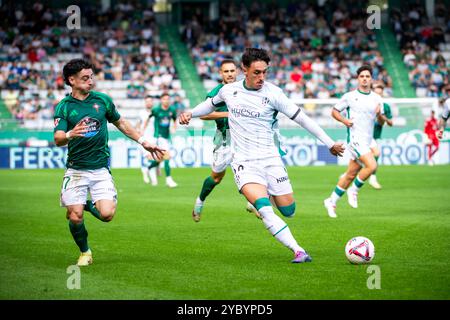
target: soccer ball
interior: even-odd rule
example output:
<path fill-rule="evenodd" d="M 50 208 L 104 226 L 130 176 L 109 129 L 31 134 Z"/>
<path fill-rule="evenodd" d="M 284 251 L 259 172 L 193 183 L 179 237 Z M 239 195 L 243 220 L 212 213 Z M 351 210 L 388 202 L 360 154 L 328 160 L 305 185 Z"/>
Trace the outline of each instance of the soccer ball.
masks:
<path fill-rule="evenodd" d="M 375 248 L 372 242 L 367 238 L 360 236 L 358 236 L 353 238 L 348 241 L 345 247 L 345 252 L 346 256 L 350 263 L 355 264 L 364 264 L 368 263 L 372 261 L 375 255 Z"/>

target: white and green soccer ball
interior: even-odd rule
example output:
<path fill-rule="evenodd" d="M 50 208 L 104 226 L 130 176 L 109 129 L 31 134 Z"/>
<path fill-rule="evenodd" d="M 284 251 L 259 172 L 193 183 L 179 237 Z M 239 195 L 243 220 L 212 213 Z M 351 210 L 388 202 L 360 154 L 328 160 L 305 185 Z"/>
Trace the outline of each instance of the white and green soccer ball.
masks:
<path fill-rule="evenodd" d="M 375 248 L 371 240 L 365 237 L 358 236 L 353 238 L 348 241 L 345 247 L 345 252 L 346 256 L 350 263 L 355 264 L 366 264 L 372 261 L 375 255 Z"/>

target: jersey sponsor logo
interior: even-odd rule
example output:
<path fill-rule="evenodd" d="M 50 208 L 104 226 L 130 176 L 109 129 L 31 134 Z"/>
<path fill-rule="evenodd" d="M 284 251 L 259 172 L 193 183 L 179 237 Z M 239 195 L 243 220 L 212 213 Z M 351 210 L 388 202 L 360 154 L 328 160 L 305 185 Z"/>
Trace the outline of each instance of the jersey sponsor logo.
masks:
<path fill-rule="evenodd" d="M 78 123 L 82 123 L 87 126 L 87 131 L 84 136 L 84 137 L 89 138 L 95 136 L 100 130 L 101 124 L 100 126 L 100 121 L 97 119 L 89 117 L 85 117 Z"/>
<path fill-rule="evenodd" d="M 260 116 L 260 112 L 248 110 L 243 108 L 242 109 L 234 108 L 229 109 L 231 110 L 232 114 L 236 116 L 237 117 L 244 117 L 255 118 L 259 118 Z"/>
<path fill-rule="evenodd" d="M 169 127 L 170 123 L 170 117 L 164 117 L 160 119 L 159 125 L 162 127 Z"/>
<path fill-rule="evenodd" d="M 54 126 L 57 127 L 60 121 L 60 118 L 55 118 L 54 121 Z"/>

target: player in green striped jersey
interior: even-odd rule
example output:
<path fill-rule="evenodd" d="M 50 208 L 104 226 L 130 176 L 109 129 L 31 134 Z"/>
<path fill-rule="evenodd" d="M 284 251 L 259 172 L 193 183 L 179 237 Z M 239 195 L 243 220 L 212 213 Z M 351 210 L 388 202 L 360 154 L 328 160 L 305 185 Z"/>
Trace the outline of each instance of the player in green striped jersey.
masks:
<path fill-rule="evenodd" d="M 81 59 L 74 59 L 67 63 L 63 69 L 64 82 L 72 88 L 72 93 L 58 103 L 55 109 L 54 120 L 54 140 L 57 146 L 63 146 L 68 145 L 68 156 L 61 191 L 60 203 L 67 209 L 67 217 L 71 234 L 81 253 L 77 265 L 86 266 L 92 263 L 92 253 L 87 241 L 88 235 L 84 222 L 83 210 L 89 211 L 98 219 L 105 222 L 111 221 L 115 215 L 117 199 L 117 192 L 109 168 L 109 158 L 107 122 L 112 123 L 123 133 L 131 139 L 138 142 L 156 158 L 161 158 L 165 150 L 158 147 L 145 140 L 132 126 L 129 122 L 120 116 L 111 98 L 105 94 L 92 90 L 94 83 L 93 65 Z M 91 200 L 87 201 L 88 193 L 90 194 Z"/>
<path fill-rule="evenodd" d="M 216 106 L 215 111 L 205 116 L 201 117 L 202 120 L 215 120 L 217 129 L 214 138 L 213 162 L 211 166 L 211 175 L 205 179 L 200 193 L 196 200 L 192 215 L 195 222 L 200 222 L 201 212 L 206 198 L 212 191 L 222 180 L 226 172 L 226 169 L 231 162 L 231 155 L 229 131 L 228 118 L 228 109 L 225 103 L 223 102 Z M 225 84 L 231 83 L 236 81 L 237 73 L 237 67 L 233 59 L 224 59 L 221 63 L 219 73 L 223 81 L 208 93 L 206 98 L 213 98 Z"/>
<path fill-rule="evenodd" d="M 170 97 L 168 93 L 163 93 L 160 98 L 161 102 L 158 106 L 154 107 L 146 122 L 144 124 L 144 131 L 153 116 L 154 118 L 154 135 L 157 145 L 167 150 L 164 155 L 164 166 L 166 177 L 166 185 L 171 188 L 177 187 L 177 185 L 171 176 L 170 159 L 170 151 L 171 131 L 175 132 L 176 126 L 177 111 L 175 106 L 170 104 Z M 156 186 L 158 182 L 155 170 L 151 169 L 158 167 L 161 161 L 162 160 L 151 160 L 148 168 L 152 185 Z M 171 130 L 171 126 L 170 128 L 171 121 L 173 126 Z"/>
<path fill-rule="evenodd" d="M 380 151 L 377 142 L 381 137 L 382 132 L 383 128 L 383 124 L 381 124 L 377 121 L 375 121 L 373 137 L 372 141 L 370 145 L 370 149 L 372 152 L 376 161 L 378 161 L 380 155 Z M 393 124 L 392 117 L 393 119 L 391 108 L 387 103 L 383 103 L 384 114 L 386 118 L 385 124 L 392 126 Z M 381 186 L 378 181 L 376 175 L 377 169 L 376 169 L 369 178 L 369 183 L 373 188 L 377 189 L 381 189 Z M 373 91 L 382 97 L 383 97 L 384 86 L 382 84 L 378 84 L 374 86 Z"/>

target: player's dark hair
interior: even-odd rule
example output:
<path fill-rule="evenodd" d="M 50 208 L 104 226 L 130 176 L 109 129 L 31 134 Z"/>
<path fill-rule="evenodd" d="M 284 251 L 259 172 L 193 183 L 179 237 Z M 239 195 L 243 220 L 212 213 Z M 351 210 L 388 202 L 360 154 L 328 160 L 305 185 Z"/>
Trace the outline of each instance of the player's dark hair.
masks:
<path fill-rule="evenodd" d="M 357 72 L 357 76 L 359 76 L 361 72 L 365 71 L 369 71 L 369 72 L 372 77 L 372 68 L 368 65 L 365 65 L 361 66 L 361 67 L 357 69 L 356 74 Z"/>
<path fill-rule="evenodd" d="M 160 97 L 161 100 L 164 96 L 166 96 L 170 97 L 169 93 L 165 92 L 163 92 Z"/>
<path fill-rule="evenodd" d="M 244 53 L 242 56 L 242 65 L 248 68 L 253 62 L 258 61 L 263 61 L 269 64 L 270 60 L 270 58 L 266 50 L 257 48 L 246 48 Z"/>
<path fill-rule="evenodd" d="M 237 67 L 236 62 L 231 58 L 225 58 L 225 59 L 221 61 L 220 66 L 221 69 L 223 65 L 229 63 L 236 65 L 234 66 Z"/>
<path fill-rule="evenodd" d="M 69 77 L 74 75 L 84 69 L 93 69 L 94 71 L 94 67 L 92 64 L 85 60 L 81 59 L 73 59 L 68 62 L 68 63 L 64 65 L 63 70 L 63 75 L 64 81 L 68 86 L 72 86 L 71 85 L 69 81 Z"/>

